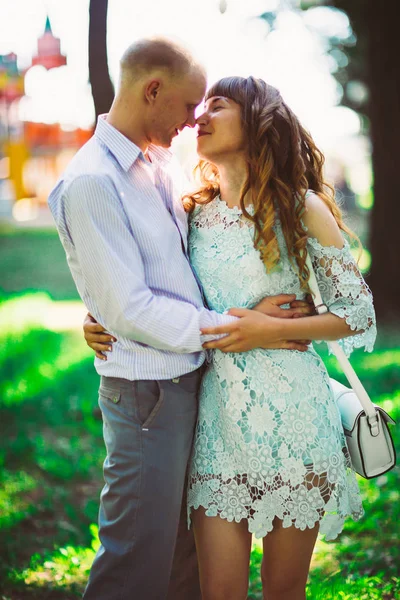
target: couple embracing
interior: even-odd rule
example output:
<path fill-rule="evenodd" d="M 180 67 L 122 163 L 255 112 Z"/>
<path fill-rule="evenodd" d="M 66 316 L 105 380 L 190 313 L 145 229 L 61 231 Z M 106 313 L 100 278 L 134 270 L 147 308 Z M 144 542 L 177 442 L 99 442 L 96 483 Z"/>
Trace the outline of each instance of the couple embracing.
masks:
<path fill-rule="evenodd" d="M 359 346 L 371 351 L 376 333 L 372 296 L 359 271 L 343 233 L 353 236 L 343 221 L 332 189 L 323 179 L 323 155 L 276 89 L 259 78 L 225 77 L 206 91 L 206 73 L 188 51 L 169 39 L 142 39 L 128 48 L 121 60 L 118 92 L 108 115 L 100 116 L 93 138 L 78 152 L 48 198 L 79 294 L 89 311 L 84 326 L 86 340 L 96 353 L 95 368 L 101 377 L 99 393 L 106 453 L 99 519 L 100 544 L 84 595 L 84 600 L 246 600 L 252 535 L 263 539 L 262 576 L 264 595 L 268 600 L 302 600 L 315 541 L 319 531 L 332 540 L 341 531 L 346 515 L 358 520 L 364 511 L 326 369 L 311 341 L 341 339 L 347 353 Z M 173 138 L 186 127 L 197 127 L 200 184 L 193 192 L 182 195 L 183 176 L 169 150 Z M 308 295 L 306 256 L 310 257 L 328 312 L 318 316 Z M 201 114 L 195 119 L 195 109 L 203 102 Z"/>

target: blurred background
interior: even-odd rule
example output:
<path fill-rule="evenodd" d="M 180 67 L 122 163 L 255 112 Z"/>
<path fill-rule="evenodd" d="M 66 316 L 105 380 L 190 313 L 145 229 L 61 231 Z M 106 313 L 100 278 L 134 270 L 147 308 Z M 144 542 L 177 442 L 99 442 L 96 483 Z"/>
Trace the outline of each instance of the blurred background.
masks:
<path fill-rule="evenodd" d="M 98 378 L 93 367 L 93 357 L 83 341 L 81 325 L 85 310 L 77 294 L 47 204 L 47 196 L 70 158 L 92 135 L 97 115 L 109 111 L 117 81 L 119 58 L 131 42 L 145 35 L 169 35 L 185 42 L 206 66 L 210 83 L 226 75 L 258 76 L 277 87 L 326 155 L 326 177 L 334 186 L 348 223 L 360 237 L 364 248 L 358 262 L 374 294 L 379 334 L 374 354 L 356 352 L 352 361 L 373 400 L 396 417 L 400 416 L 399 262 L 398 227 L 400 212 L 398 197 L 400 105 L 399 41 L 395 0 L 378 3 L 370 0 L 149 0 L 0 0 L 0 521 L 0 599 L 75 599 L 81 594 L 97 545 L 97 513 L 104 455 L 101 420 L 96 409 Z M 307 590 L 308 598 L 335 599 L 400 598 L 399 558 L 400 476 L 398 468 L 372 481 L 361 480 L 366 516 L 357 524 L 349 523 L 337 542 L 318 541 Z M 195 163 L 195 132 L 187 129 L 174 141 L 173 150 L 189 174 Z M 253 544 L 249 599 L 262 599 L 259 573 L 261 547 Z M 334 358 L 328 356 L 322 344 L 317 346 L 332 375 L 345 383 Z M 397 446 L 400 437 L 393 427 Z"/>

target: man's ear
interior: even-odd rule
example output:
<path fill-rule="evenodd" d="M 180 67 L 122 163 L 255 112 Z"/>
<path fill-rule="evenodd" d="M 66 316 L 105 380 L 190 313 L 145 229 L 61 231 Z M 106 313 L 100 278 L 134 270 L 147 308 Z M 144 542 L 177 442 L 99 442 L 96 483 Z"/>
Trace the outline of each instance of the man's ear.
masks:
<path fill-rule="evenodd" d="M 148 82 L 145 88 L 145 97 L 147 101 L 148 102 L 152 104 L 156 99 L 158 96 L 160 92 L 161 87 L 161 83 L 159 79 L 155 79 Z"/>

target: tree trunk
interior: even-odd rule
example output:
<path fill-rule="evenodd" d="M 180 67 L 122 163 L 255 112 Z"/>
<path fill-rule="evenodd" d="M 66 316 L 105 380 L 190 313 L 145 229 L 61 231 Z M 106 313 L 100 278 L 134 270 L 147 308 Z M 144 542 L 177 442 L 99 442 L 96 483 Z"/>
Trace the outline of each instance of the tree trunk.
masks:
<path fill-rule="evenodd" d="M 96 122 L 99 115 L 108 112 L 114 99 L 114 89 L 109 74 L 107 56 L 107 20 L 108 0 L 90 0 L 89 15 L 89 76 L 95 108 L 96 116 Z"/>
<path fill-rule="evenodd" d="M 400 232 L 400 204 L 399 191 L 400 157 L 399 147 L 400 131 L 400 73 L 399 69 L 400 41 L 398 33 L 398 1 L 393 0 L 380 4 L 373 0 L 366 0 L 365 15 L 368 39 L 368 81 L 370 96 L 368 111 L 370 119 L 374 181 L 374 204 L 371 215 L 371 230 L 370 245 L 372 257 L 372 265 L 369 281 L 374 296 L 376 309 L 379 321 L 389 323 L 395 320 L 399 321 L 400 289 L 400 252 L 398 244 Z"/>

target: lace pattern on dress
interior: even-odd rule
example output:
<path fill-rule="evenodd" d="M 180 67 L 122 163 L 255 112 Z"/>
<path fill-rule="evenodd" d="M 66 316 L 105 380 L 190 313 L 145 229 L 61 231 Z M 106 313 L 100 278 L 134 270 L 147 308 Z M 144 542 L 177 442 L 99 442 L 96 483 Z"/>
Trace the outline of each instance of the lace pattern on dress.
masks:
<path fill-rule="evenodd" d="M 357 482 L 352 468 L 338 410 L 331 392 L 328 373 L 320 357 L 310 345 L 308 352 L 257 349 L 241 354 L 215 352 L 202 381 L 198 419 L 190 467 L 188 491 L 188 520 L 191 510 L 203 506 L 208 516 L 219 516 L 230 521 L 247 519 L 249 531 L 261 538 L 273 529 L 275 517 L 281 519 L 284 527 L 311 528 L 320 521 L 320 531 L 332 540 L 341 532 L 346 515 L 359 519 L 363 513 Z M 298 276 L 289 258 L 279 223 L 275 227 L 281 254 L 279 266 L 267 274 L 259 253 L 254 247 L 254 227 L 242 214 L 240 208 L 231 209 L 222 200 L 216 199 L 209 204 L 196 207 L 191 219 L 189 242 L 191 262 L 201 282 L 210 308 L 222 312 L 232 307 L 252 307 L 265 296 L 286 293 L 304 298 Z M 365 331 L 345 341 L 347 351 L 362 344 L 371 350 L 374 338 L 375 317 L 370 293 L 361 276 L 347 246 L 341 250 L 322 247 L 316 240 L 309 239 L 309 248 L 324 301 L 334 313 L 344 317 L 352 328 Z"/>
<path fill-rule="evenodd" d="M 330 312 L 344 319 L 353 331 L 358 331 L 362 333 L 338 340 L 348 357 L 355 348 L 365 347 L 365 351 L 372 352 L 377 333 L 376 326 L 376 320 L 371 291 L 364 280 L 351 253 L 349 244 L 346 240 L 342 249 L 331 246 L 327 247 L 323 246 L 314 238 L 308 238 L 308 248 L 321 295 Z"/>

